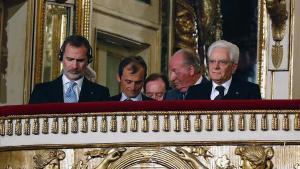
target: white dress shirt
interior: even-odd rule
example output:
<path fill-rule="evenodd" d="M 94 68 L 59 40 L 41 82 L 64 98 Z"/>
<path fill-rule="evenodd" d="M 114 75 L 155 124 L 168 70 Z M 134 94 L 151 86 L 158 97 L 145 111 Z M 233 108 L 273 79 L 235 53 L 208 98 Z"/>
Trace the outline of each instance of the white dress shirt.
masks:
<path fill-rule="evenodd" d="M 124 101 L 128 99 L 131 99 L 133 101 L 142 101 L 142 94 L 141 93 L 136 96 L 137 97 L 132 98 L 128 97 L 122 92 L 122 95 L 120 101 Z"/>
<path fill-rule="evenodd" d="M 196 85 L 201 83 L 203 78 L 201 75 L 200 77 L 196 82 L 194 85 Z"/>
<path fill-rule="evenodd" d="M 216 89 L 217 86 L 221 86 L 212 81 L 212 89 L 210 99 L 213 100 L 214 100 L 215 97 L 219 95 L 219 91 L 217 90 Z M 224 96 L 227 94 L 232 80 L 232 76 L 229 80 L 222 84 L 221 85 L 225 88 L 224 91 Z"/>

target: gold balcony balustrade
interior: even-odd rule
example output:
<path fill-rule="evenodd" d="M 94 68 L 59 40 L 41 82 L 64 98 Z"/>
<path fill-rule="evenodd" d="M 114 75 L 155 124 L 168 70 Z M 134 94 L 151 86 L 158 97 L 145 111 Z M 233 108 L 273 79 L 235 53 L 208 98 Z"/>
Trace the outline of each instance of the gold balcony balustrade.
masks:
<path fill-rule="evenodd" d="M 0 107 L 0 168 L 24 169 L 35 168 L 86 168 L 90 169 L 111 168 L 195 168 L 226 169 L 241 168 L 245 169 L 256 168 L 297 168 L 300 163 L 300 139 L 299 135 L 300 129 L 300 100 L 260 100 L 258 101 L 168 101 L 158 102 L 154 101 L 144 102 L 111 102 L 64 104 L 53 104 L 6 106 Z"/>

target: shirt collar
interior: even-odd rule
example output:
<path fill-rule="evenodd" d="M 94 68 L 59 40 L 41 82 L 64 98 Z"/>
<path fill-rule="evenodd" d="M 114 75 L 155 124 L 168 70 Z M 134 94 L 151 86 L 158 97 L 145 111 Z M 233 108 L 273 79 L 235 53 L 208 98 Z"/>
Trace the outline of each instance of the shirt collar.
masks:
<path fill-rule="evenodd" d="M 63 84 L 64 86 L 70 82 L 72 80 L 70 80 L 66 77 L 67 76 L 63 74 L 62 78 Z M 76 82 L 79 88 L 81 89 L 84 77 L 81 78 L 73 82 Z"/>
<path fill-rule="evenodd" d="M 194 85 L 200 84 L 203 78 L 201 75 L 199 79 L 198 79 Z"/>
<path fill-rule="evenodd" d="M 142 101 L 142 95 L 140 92 L 136 97 L 130 98 L 132 101 Z M 128 98 L 130 97 L 127 97 L 122 91 L 122 95 L 120 101 L 123 101 L 127 99 Z"/>
<path fill-rule="evenodd" d="M 222 84 L 221 85 L 225 88 L 224 93 L 224 95 L 226 95 L 229 89 L 230 85 L 232 81 L 232 76 L 229 80 Z M 217 84 L 213 81 L 212 82 L 213 86 L 212 89 L 213 91 L 217 90 L 215 89 L 217 86 L 221 86 Z"/>

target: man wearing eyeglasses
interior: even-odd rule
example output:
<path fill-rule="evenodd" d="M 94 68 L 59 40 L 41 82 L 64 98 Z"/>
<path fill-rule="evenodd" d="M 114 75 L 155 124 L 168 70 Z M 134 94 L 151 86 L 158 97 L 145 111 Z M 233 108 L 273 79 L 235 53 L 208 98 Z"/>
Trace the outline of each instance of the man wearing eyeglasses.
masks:
<path fill-rule="evenodd" d="M 231 43 L 224 40 L 220 40 L 215 42 L 209 47 L 208 52 L 208 59 L 209 74 L 211 81 L 208 83 L 201 84 L 190 87 L 187 93 L 186 99 L 195 100 L 199 99 L 202 100 L 217 100 L 240 99 L 261 99 L 260 89 L 258 85 L 250 82 L 241 81 L 237 79 L 232 77 L 236 70 L 238 66 L 239 56 L 239 48 L 235 45 Z"/>

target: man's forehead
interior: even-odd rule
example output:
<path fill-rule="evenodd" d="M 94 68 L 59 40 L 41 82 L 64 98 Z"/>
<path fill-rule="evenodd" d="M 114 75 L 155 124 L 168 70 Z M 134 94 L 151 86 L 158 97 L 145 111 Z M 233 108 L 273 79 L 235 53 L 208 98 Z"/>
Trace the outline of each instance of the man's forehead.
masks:
<path fill-rule="evenodd" d="M 143 79 L 144 77 L 145 72 L 143 68 L 138 69 L 134 74 L 133 71 L 133 70 L 129 68 L 124 68 L 124 70 L 122 74 L 122 76 L 128 78 L 133 79 L 140 78 L 138 79 Z"/>
<path fill-rule="evenodd" d="M 225 48 L 216 48 L 216 49 L 212 51 L 211 58 L 228 58 L 229 56 L 229 50 Z"/>

